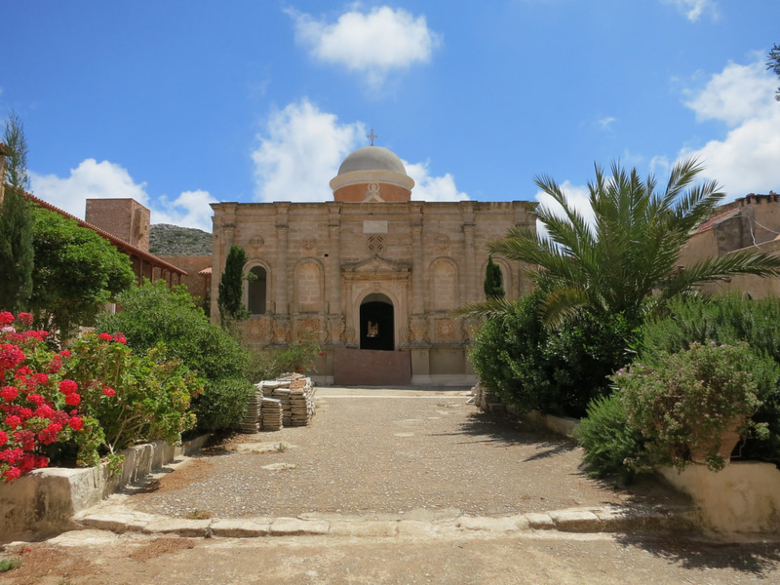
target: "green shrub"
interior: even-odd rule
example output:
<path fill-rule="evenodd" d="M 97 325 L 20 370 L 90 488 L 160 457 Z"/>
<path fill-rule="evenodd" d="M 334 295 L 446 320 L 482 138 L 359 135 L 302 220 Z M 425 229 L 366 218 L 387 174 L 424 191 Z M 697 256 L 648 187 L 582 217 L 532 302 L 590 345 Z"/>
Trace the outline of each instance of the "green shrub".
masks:
<path fill-rule="evenodd" d="M 121 342 L 89 333 L 75 342 L 70 351 L 71 355 L 64 370 L 64 376 L 75 381 L 83 392 L 80 410 L 98 421 L 105 436 L 105 443 L 111 455 L 140 441 L 163 440 L 173 443 L 180 438 L 180 434 L 194 427 L 194 417 L 188 412 L 192 397 L 200 394 L 202 388 L 192 373 L 177 359 L 167 359 L 164 347 L 151 348 L 144 354 L 135 353 Z"/>
<path fill-rule="evenodd" d="M 641 431 L 647 456 L 645 462 L 641 458 L 630 465 L 674 465 L 682 470 L 693 452 L 704 452 L 709 469 L 720 470 L 726 462 L 718 454 L 722 432 L 732 429 L 744 436 L 750 429 L 765 430 L 748 421 L 762 403 L 763 397 L 775 387 L 780 376 L 780 369 L 773 360 L 755 352 L 747 343 L 738 342 L 734 345 L 718 345 L 714 341 L 703 344 L 694 343 L 687 349 L 674 354 L 659 354 L 656 367 L 635 361 L 628 369 L 618 371 L 613 378 L 626 409 L 629 424 Z"/>
<path fill-rule="evenodd" d="M 619 475 L 626 481 L 630 480 L 638 470 L 636 466 L 629 465 L 629 462 L 639 460 L 643 455 L 643 445 L 641 433 L 629 424 L 625 407 L 619 396 L 614 393 L 608 396 L 603 396 L 595 399 L 588 405 L 586 417 L 581 420 L 576 432 L 576 437 L 580 446 L 585 450 L 584 463 L 588 475 L 599 478 L 611 475 Z"/>
<path fill-rule="evenodd" d="M 707 297 L 693 296 L 677 298 L 669 302 L 667 315 L 663 318 L 649 319 L 641 328 L 642 345 L 641 350 L 642 360 L 654 363 L 658 361 L 658 355 L 677 352 L 686 348 L 693 342 L 703 343 L 707 340 L 729 344 L 743 340 L 759 352 L 764 352 L 780 364 L 780 299 L 773 297 L 755 300 L 737 295 Z M 741 448 L 741 456 L 748 459 L 771 461 L 780 465 L 780 387 L 762 390 L 764 402 L 753 417 L 754 422 L 766 425 L 768 437 L 763 441 L 754 436 L 748 436 Z M 762 386 L 769 382 L 761 382 Z"/>
<path fill-rule="evenodd" d="M 168 288 L 163 280 L 126 290 L 117 298 L 124 311 L 112 315 L 103 313 L 99 318 L 97 328 L 110 333 L 120 331 L 124 332 L 129 346 L 141 350 L 151 349 L 161 343 L 167 348 L 168 355 L 179 359 L 203 381 L 204 392 L 192 402 L 192 410 L 198 417 L 197 428 L 198 432 L 210 432 L 236 426 L 245 414 L 247 399 L 253 388 L 244 375 L 249 355 L 230 335 L 217 325 L 211 323 L 183 287 Z"/>
<path fill-rule="evenodd" d="M 283 348 L 254 348 L 249 350 L 249 360 L 246 370 L 246 376 L 253 383 L 276 378 L 285 373 L 294 372 L 308 374 L 316 372 L 315 365 L 317 358 L 326 355 L 318 341 L 312 338 L 304 338 Z"/>
<path fill-rule="evenodd" d="M 499 317 L 490 318 L 481 326 L 470 351 L 470 358 L 482 384 L 493 391 L 503 400 L 525 411 L 535 409 L 546 413 L 580 417 L 585 415 L 587 406 L 592 399 L 609 393 L 608 376 L 629 361 L 628 347 L 634 336 L 629 324 L 619 314 L 603 320 L 583 311 L 577 319 L 563 327 L 547 331 L 541 323 L 541 296 L 535 294 L 517 301 L 512 308 Z"/>

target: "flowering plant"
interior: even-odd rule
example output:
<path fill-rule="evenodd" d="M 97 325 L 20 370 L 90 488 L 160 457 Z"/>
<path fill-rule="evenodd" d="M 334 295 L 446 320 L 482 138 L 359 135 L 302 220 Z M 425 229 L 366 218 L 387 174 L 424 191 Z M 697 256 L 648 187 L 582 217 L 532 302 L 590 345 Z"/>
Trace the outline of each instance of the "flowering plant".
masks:
<path fill-rule="evenodd" d="M 77 465 L 97 465 L 105 453 L 111 470 L 118 471 L 123 458 L 118 452 L 138 440 L 164 439 L 176 440 L 181 431 L 191 428 L 196 421 L 187 411 L 191 398 L 200 388 L 192 374 L 177 361 L 164 359 L 164 349 L 158 348 L 139 356 L 132 354 L 122 334 L 89 334 L 76 341 L 71 349 L 53 353 L 44 343 L 49 334 L 45 331 L 27 330 L 32 321 L 32 315 L 21 313 L 15 317 L 9 312 L 1 312 L 0 320 L 0 450 L 0 475 L 10 481 L 32 469 L 47 466 L 55 443 L 73 444 L 78 448 Z"/>
<path fill-rule="evenodd" d="M 63 376 L 63 362 L 69 358 L 69 352 L 53 353 L 44 346 L 49 333 L 41 330 L 26 330 L 32 322 L 32 314 L 22 312 L 16 317 L 8 312 L 0 312 L 0 450 L 0 475 L 8 482 L 31 470 L 48 466 L 49 458 L 43 454 L 45 446 L 58 442 L 72 441 L 79 445 L 80 456 L 91 461 L 97 457 L 97 446 L 102 442 L 101 431 L 97 421 L 81 412 L 78 407 L 81 401 L 78 385 Z"/>
<path fill-rule="evenodd" d="M 648 455 L 626 463 L 635 470 L 642 470 L 650 466 L 669 464 L 682 470 L 693 453 L 702 453 L 709 468 L 714 471 L 723 469 L 729 457 L 719 453 L 724 432 L 733 431 L 743 436 L 753 429 L 759 436 L 767 429 L 749 420 L 762 403 L 764 388 L 775 387 L 780 373 L 774 361 L 755 352 L 747 343 L 739 342 L 733 345 L 719 345 L 709 342 L 704 344 L 694 343 L 686 350 L 673 354 L 661 353 L 655 367 L 636 362 L 629 367 L 618 371 L 612 378 L 619 390 L 619 395 L 626 408 L 629 424 L 640 430 Z M 769 384 L 758 382 L 770 378 L 774 381 Z"/>

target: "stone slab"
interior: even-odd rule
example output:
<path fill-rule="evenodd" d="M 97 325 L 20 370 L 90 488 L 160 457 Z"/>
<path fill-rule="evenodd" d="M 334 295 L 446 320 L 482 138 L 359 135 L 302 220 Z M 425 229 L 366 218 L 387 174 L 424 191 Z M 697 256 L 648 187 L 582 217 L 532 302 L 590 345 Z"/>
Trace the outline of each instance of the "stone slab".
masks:
<path fill-rule="evenodd" d="M 542 513 L 530 513 L 525 515 L 529 528 L 536 530 L 551 530 L 556 528 L 555 523 L 550 516 L 550 515 Z"/>
<path fill-rule="evenodd" d="M 327 534 L 330 529 L 330 523 L 322 521 L 317 521 L 303 520 L 296 518 L 279 517 L 270 524 L 269 535 L 274 536 L 320 535 Z"/>
<path fill-rule="evenodd" d="M 267 536 L 270 531 L 270 521 L 260 521 L 245 519 L 226 519 L 213 521 L 210 527 L 213 536 L 218 537 L 241 538 L 247 538 Z"/>

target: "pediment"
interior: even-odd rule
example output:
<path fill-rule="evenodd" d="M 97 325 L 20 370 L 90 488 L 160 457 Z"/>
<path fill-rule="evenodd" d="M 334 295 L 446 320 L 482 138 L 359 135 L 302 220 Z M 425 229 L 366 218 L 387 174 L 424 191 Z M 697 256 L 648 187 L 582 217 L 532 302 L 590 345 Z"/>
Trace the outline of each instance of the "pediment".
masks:
<path fill-rule="evenodd" d="M 373 256 L 360 261 L 345 263 L 342 264 L 342 272 L 356 276 L 360 276 L 364 275 L 371 276 L 386 275 L 399 276 L 403 274 L 408 274 L 411 270 L 411 264 L 390 260 L 380 256 Z"/>

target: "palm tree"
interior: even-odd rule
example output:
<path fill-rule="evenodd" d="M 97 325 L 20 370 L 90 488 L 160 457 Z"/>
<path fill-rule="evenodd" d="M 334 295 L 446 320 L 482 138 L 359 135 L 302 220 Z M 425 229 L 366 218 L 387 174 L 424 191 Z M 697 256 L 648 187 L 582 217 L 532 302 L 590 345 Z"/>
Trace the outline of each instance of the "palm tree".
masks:
<path fill-rule="evenodd" d="M 512 227 L 504 238 L 489 244 L 489 252 L 532 265 L 529 272 L 543 296 L 543 321 L 549 326 L 559 325 L 585 308 L 602 315 L 621 314 L 639 324 L 646 298 L 654 294 L 662 301 L 703 283 L 726 279 L 741 274 L 776 277 L 780 272 L 780 258 L 761 253 L 743 251 L 705 260 L 681 270 L 678 266 L 679 253 L 698 227 L 711 216 L 723 196 L 715 182 L 692 185 L 702 168 L 694 158 L 674 164 L 665 190 L 658 192 L 656 180 L 651 175 L 643 182 L 635 169 L 628 172 L 613 162 L 609 177 L 596 165 L 596 181 L 588 184 L 590 202 L 595 218 L 592 222 L 570 204 L 559 185 L 549 176 L 537 177 L 535 183 L 563 209 L 562 214 L 542 205 L 535 213 L 548 230 L 549 238 L 523 227 Z M 457 312 L 461 316 L 487 316 L 505 314 L 509 301 L 489 301 L 465 306 Z"/>

